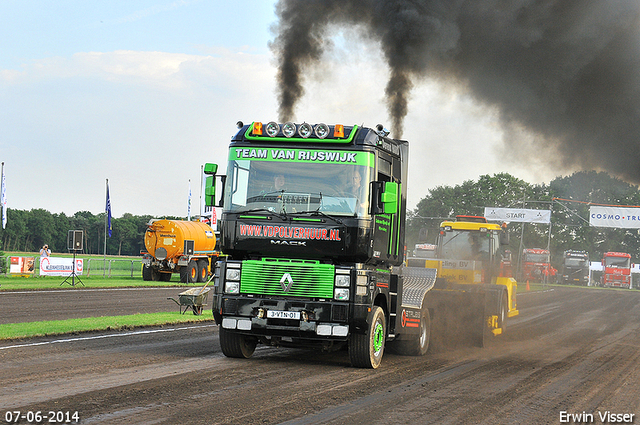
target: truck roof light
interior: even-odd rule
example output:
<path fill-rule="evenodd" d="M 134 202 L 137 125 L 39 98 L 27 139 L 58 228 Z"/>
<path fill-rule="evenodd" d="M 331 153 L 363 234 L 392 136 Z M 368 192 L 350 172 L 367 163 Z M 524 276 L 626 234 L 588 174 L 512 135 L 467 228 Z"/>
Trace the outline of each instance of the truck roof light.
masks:
<path fill-rule="evenodd" d="M 272 121 L 265 125 L 265 131 L 268 136 L 273 137 L 277 136 L 280 130 L 280 125 L 275 122 Z"/>
<path fill-rule="evenodd" d="M 290 138 L 295 134 L 296 130 L 296 125 L 292 122 L 287 122 L 282 126 L 282 131 L 285 136 L 285 137 Z"/>
<path fill-rule="evenodd" d="M 262 123 L 260 122 L 254 122 L 253 125 L 252 134 L 255 135 L 262 135 L 263 129 Z"/>
<path fill-rule="evenodd" d="M 311 125 L 307 123 L 304 123 L 299 126 L 298 131 L 301 137 L 306 138 L 307 138 L 313 133 L 313 129 Z"/>
<path fill-rule="evenodd" d="M 334 127 L 334 137 L 337 138 L 344 138 L 344 126 L 341 124 L 336 124 Z"/>
<path fill-rule="evenodd" d="M 316 125 L 314 130 L 315 134 L 318 138 L 322 139 L 326 138 L 329 134 L 330 130 L 328 125 L 324 123 L 319 123 L 321 124 Z"/>

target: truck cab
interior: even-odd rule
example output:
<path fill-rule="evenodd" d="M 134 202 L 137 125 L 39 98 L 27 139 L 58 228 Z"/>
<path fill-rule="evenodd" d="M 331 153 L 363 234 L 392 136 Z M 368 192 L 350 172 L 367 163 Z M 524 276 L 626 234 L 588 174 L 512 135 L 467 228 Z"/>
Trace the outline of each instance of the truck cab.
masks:
<path fill-rule="evenodd" d="M 424 354 L 427 348 L 429 324 L 421 303 L 434 280 L 424 279 L 412 286 L 411 298 L 404 295 L 403 284 L 410 276 L 403 276 L 405 211 L 408 144 L 404 141 L 390 138 L 384 128 L 302 123 L 253 122 L 247 125 L 239 122 L 239 132 L 231 139 L 226 175 L 220 177 L 223 184 L 220 247 L 225 256 L 215 266 L 213 315 L 219 327 L 222 352 L 229 357 L 249 358 L 258 343 L 276 346 L 300 346 L 331 350 L 347 345 L 352 364 L 359 367 L 378 367 L 386 341 L 409 341 L 408 351 Z M 210 180 L 217 178 L 214 171 L 207 182 L 206 195 L 207 205 L 218 195 Z"/>
<path fill-rule="evenodd" d="M 543 282 L 548 282 L 552 277 L 556 275 L 556 269 L 551 266 L 550 259 L 550 253 L 547 249 L 535 248 L 528 249 L 524 249 L 522 253 L 520 281 Z"/>
<path fill-rule="evenodd" d="M 589 283 L 590 270 L 589 269 L 589 255 L 587 251 L 567 250 L 563 254 L 563 258 L 560 271 L 557 276 L 558 283 L 563 284 L 574 284 L 587 286 Z"/>
<path fill-rule="evenodd" d="M 605 287 L 615 287 L 631 289 L 631 258 L 630 254 L 621 252 L 607 252 L 603 254 L 602 265 L 602 272 L 601 285 Z"/>

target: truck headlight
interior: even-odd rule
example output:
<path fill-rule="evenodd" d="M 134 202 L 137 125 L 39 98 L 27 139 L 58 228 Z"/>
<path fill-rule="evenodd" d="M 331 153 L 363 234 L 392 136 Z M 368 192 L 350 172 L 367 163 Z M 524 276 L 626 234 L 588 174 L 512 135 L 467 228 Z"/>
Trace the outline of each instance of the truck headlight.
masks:
<path fill-rule="evenodd" d="M 229 294 L 235 294 L 239 293 L 239 282 L 235 282 L 227 281 L 225 285 L 225 292 Z"/>
<path fill-rule="evenodd" d="M 350 276 L 348 275 L 336 275 L 335 278 L 335 286 L 338 287 L 349 287 L 350 285 Z"/>
<path fill-rule="evenodd" d="M 349 289 L 347 288 L 335 288 L 334 293 L 334 299 L 339 300 L 348 300 L 349 298 Z"/>
<path fill-rule="evenodd" d="M 227 268 L 226 273 L 226 280 L 236 281 L 240 280 L 240 269 L 232 268 Z"/>

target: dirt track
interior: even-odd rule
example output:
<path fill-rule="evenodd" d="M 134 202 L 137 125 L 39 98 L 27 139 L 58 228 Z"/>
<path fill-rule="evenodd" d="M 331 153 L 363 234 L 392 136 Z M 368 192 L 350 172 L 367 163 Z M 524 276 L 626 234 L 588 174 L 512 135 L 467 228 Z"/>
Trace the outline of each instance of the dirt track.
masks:
<path fill-rule="evenodd" d="M 0 343 L 0 413 L 3 419 L 6 410 L 78 411 L 83 423 L 118 424 L 194 423 L 211 424 L 387 424 L 412 423 L 457 424 L 560 424 L 562 414 L 593 413 L 593 423 L 602 423 L 598 415 L 606 412 L 634 414 L 632 422 L 640 425 L 640 291 L 559 288 L 545 293 L 526 293 L 519 296 L 520 316 L 510 321 L 508 332 L 490 348 L 446 350 L 419 358 L 398 356 L 388 353 L 377 371 L 351 368 L 346 351 L 327 354 L 288 349 L 259 348 L 251 360 L 226 359 L 220 352 L 217 328 L 209 324 L 131 332 L 79 335 L 73 340 L 57 342 L 52 338 Z"/>
<path fill-rule="evenodd" d="M 50 320 L 60 320 L 76 318 L 123 315 L 141 313 L 151 313 L 178 310 L 178 305 L 166 298 L 171 297 L 177 299 L 179 294 L 186 288 L 172 287 L 174 288 L 133 288 L 111 289 L 69 289 L 34 291 L 0 291 L 0 306 L 2 313 L 0 317 L 0 324 Z"/>

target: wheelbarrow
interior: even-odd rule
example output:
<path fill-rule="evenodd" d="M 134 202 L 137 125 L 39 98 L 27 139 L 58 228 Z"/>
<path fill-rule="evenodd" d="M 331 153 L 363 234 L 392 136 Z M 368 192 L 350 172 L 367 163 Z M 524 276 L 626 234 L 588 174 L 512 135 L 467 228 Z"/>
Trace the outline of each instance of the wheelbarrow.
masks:
<path fill-rule="evenodd" d="M 202 315 L 203 307 L 207 305 L 208 295 L 211 288 L 206 288 L 206 284 L 204 287 L 195 287 L 180 293 L 178 300 L 171 297 L 166 298 L 175 302 L 179 307 L 181 314 L 185 314 L 187 310 L 191 309 L 194 315 Z"/>

